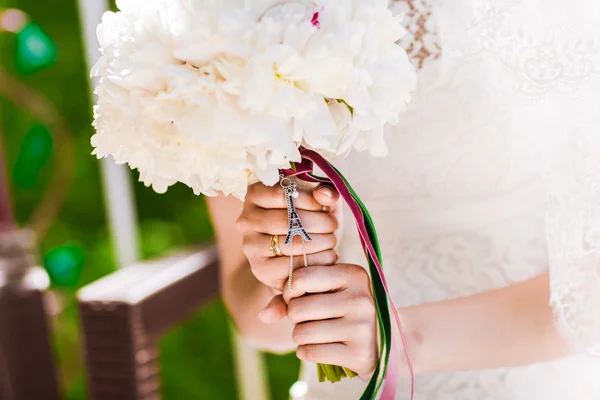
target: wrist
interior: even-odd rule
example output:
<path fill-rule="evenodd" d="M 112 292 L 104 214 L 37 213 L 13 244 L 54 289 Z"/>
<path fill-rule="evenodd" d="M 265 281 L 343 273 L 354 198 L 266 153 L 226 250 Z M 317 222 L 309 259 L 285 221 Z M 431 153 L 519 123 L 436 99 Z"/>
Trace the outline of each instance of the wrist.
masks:
<path fill-rule="evenodd" d="M 408 357 L 411 363 L 414 375 L 419 375 L 423 373 L 427 370 L 426 364 L 425 337 L 424 335 L 423 324 L 421 320 L 418 306 L 415 306 L 398 309 L 398 312 L 406 341 L 408 353 Z M 401 373 L 408 377 L 410 374 L 407 363 L 406 350 L 400 340 L 397 348 L 400 355 L 399 359 L 401 364 L 405 368 L 401 368 Z"/>

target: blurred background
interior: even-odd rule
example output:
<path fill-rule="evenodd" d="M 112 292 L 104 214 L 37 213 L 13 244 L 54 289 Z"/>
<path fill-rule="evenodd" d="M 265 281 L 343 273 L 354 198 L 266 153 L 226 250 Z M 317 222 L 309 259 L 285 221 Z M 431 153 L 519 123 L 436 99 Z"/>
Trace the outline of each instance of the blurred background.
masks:
<path fill-rule="evenodd" d="M 42 233 L 38 244 L 40 259 L 51 280 L 53 342 L 65 400 L 81 400 L 86 398 L 85 370 L 81 352 L 81 332 L 75 294 L 79 288 L 115 271 L 117 263 L 106 217 L 99 161 L 91 155 L 92 107 L 89 95 L 90 82 L 77 0 L 0 0 L 0 9 L 20 9 L 30 16 L 32 23 L 0 32 L 0 142 L 3 148 L 8 185 L 19 224 L 35 225 Z M 171 330 L 160 340 L 160 363 L 163 398 L 169 400 L 216 399 L 236 399 L 233 346 L 230 325 L 223 303 L 216 300 L 200 309 L 184 323 Z M 175 186 L 165 195 L 159 195 L 135 182 L 133 191 L 139 228 L 139 251 L 143 259 L 160 256 L 176 249 L 211 241 L 213 235 L 203 198 L 194 196 L 187 187 Z M 270 397 L 274 399 L 287 399 L 289 386 L 297 379 L 299 365 L 294 355 L 284 356 L 266 355 Z M 32 38 L 47 49 L 39 57 L 46 60 L 32 60 L 20 45 Z M 45 205 L 50 203 L 61 204 L 56 214 Z M 130 172 L 131 181 L 137 182 L 137 173 Z"/>

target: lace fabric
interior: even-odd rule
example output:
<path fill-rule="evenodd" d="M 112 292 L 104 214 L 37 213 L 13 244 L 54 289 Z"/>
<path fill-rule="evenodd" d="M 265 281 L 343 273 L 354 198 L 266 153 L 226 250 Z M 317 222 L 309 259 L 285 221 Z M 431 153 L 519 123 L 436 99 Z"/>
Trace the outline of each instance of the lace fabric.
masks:
<path fill-rule="evenodd" d="M 441 45 L 439 42 L 439 37 L 433 15 L 433 6 L 426 0 L 394 0 L 390 2 L 390 7 L 396 15 L 400 14 L 404 14 L 403 24 L 408 34 L 402 38 L 400 43 L 405 50 L 415 66 L 420 69 L 425 65 L 431 62 L 438 60 L 441 55 Z"/>
<path fill-rule="evenodd" d="M 587 355 L 600 355 L 600 1 L 584 0 L 572 4 L 563 0 L 393 0 L 389 6 L 405 13 L 404 24 L 409 33 L 402 44 L 419 70 L 419 87 L 407 113 L 398 126 L 388 128 L 389 157 L 380 160 L 359 153 L 338 164 L 372 212 L 381 239 L 385 265 L 395 303 L 400 306 L 454 298 L 506 286 L 550 270 L 552 306 L 556 312 L 556 324 L 573 348 L 575 354 L 562 360 L 518 368 L 433 375 L 417 377 L 416 398 L 420 400 L 591 400 L 600 397 L 600 360 Z M 309 383 L 308 400 L 354 398 L 361 393 L 362 383 L 354 381 L 330 385 L 318 384 L 310 365 L 301 378 Z M 365 263 L 353 224 L 346 224 L 341 250 L 343 261 Z M 405 393 L 398 393 L 398 399 L 407 398 Z"/>
<path fill-rule="evenodd" d="M 558 103 L 564 112 L 564 119 L 559 132 L 549 141 L 547 180 L 550 188 L 548 197 L 547 232 L 551 279 L 551 302 L 556 312 L 558 327 L 575 349 L 593 356 L 600 356 L 600 131 L 600 100 L 597 96 L 600 86 L 596 79 L 586 84 L 590 97 L 580 94 L 568 96 L 568 101 L 561 99 Z"/>

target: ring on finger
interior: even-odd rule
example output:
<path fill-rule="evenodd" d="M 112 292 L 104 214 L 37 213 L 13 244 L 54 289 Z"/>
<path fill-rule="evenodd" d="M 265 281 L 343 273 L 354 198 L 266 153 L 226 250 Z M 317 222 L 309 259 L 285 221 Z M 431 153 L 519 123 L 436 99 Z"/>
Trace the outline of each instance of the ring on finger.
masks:
<path fill-rule="evenodd" d="M 273 235 L 270 240 L 269 251 L 270 256 L 273 257 L 279 257 L 283 256 L 283 254 L 279 246 L 279 236 L 277 235 Z"/>

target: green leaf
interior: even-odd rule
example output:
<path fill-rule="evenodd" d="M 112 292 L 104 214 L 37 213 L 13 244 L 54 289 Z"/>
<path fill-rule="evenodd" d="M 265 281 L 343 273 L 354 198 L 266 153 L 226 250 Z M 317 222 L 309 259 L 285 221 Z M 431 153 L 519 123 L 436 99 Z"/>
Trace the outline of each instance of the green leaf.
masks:
<path fill-rule="evenodd" d="M 34 22 L 29 22 L 21 31 L 16 34 L 14 62 L 16 70 L 23 75 L 28 75 L 53 65 L 57 57 L 57 52 L 56 45 L 46 32 L 39 25 Z"/>

